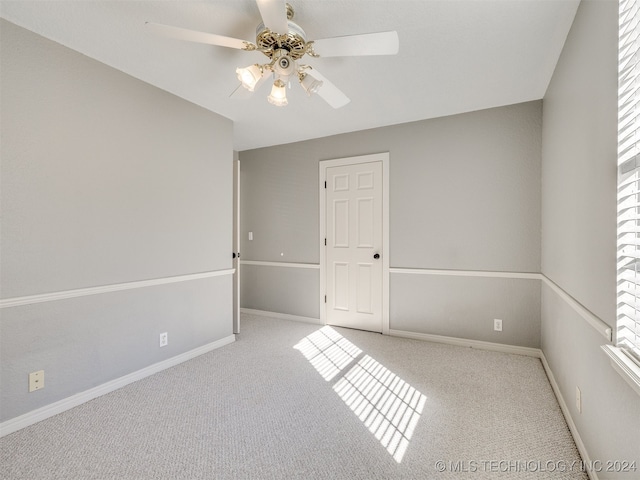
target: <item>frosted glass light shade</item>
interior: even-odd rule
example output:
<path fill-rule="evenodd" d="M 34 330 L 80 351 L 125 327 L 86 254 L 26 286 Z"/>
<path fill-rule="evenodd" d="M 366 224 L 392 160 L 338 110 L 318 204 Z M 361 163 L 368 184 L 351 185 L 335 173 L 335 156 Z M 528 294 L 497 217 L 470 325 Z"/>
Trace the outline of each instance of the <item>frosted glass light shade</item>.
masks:
<path fill-rule="evenodd" d="M 256 64 L 243 68 L 236 68 L 237 77 L 243 86 L 250 91 L 254 91 L 256 85 L 263 75 L 263 70 L 260 66 Z"/>
<path fill-rule="evenodd" d="M 299 81 L 302 87 L 307 94 L 309 96 L 318 92 L 318 91 L 323 84 L 323 82 L 317 79 L 310 74 L 306 72 Z"/>
<path fill-rule="evenodd" d="M 279 79 L 274 82 L 271 93 L 268 97 L 268 101 L 272 104 L 278 106 L 285 106 L 289 103 L 286 97 L 286 91 L 284 82 Z"/>

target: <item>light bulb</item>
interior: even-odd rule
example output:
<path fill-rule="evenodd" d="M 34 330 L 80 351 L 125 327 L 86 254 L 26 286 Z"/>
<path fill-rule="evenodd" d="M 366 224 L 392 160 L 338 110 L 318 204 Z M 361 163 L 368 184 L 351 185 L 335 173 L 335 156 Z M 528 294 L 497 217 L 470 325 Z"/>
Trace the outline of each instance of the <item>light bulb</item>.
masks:
<path fill-rule="evenodd" d="M 300 83 L 302 87 L 307 94 L 309 96 L 318 92 L 318 91 L 323 84 L 323 82 L 317 79 L 310 74 L 306 73 L 300 75 Z"/>
<path fill-rule="evenodd" d="M 254 89 L 258 82 L 263 76 L 263 68 L 259 65 L 255 64 L 244 68 L 237 68 L 236 71 L 238 80 L 240 81 L 243 87 L 250 91 L 254 91 Z"/>
<path fill-rule="evenodd" d="M 272 104 L 278 106 L 286 106 L 288 103 L 286 96 L 285 84 L 282 80 L 278 79 L 274 82 L 271 93 L 268 97 L 268 101 Z"/>

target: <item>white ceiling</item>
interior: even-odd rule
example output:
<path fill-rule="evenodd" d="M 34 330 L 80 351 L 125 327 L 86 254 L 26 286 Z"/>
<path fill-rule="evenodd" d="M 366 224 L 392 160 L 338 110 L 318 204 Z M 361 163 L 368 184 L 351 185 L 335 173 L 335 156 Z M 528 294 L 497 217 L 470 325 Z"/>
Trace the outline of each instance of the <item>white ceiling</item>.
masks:
<path fill-rule="evenodd" d="M 543 98 L 580 0 L 289 0 L 295 10 L 295 20 L 306 32 L 308 40 L 353 34 L 397 30 L 400 42 L 400 53 L 395 56 L 350 57 L 305 59 L 351 98 L 351 103 L 335 111 L 318 96 L 308 98 L 296 83 L 288 90 L 289 106 L 276 108 L 267 102 L 268 85 L 245 101 L 228 98 L 238 84 L 235 67 L 266 62 L 262 54 L 159 37 L 145 30 L 145 20 L 254 41 L 260 14 L 254 0 L 160 1 L 99 0 L 89 1 L 62 1 L 0 0 L 0 16 L 14 23 L 230 119 L 234 122 L 234 148 L 239 151 L 266 146 L 535 100 Z"/>

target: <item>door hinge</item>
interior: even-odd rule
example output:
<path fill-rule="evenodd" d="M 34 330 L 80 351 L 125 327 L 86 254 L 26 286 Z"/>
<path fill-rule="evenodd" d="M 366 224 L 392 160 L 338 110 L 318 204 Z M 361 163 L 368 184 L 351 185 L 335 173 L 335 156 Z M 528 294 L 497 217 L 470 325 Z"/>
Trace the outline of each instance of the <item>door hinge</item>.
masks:
<path fill-rule="evenodd" d="M 325 237 L 324 242 L 325 247 L 327 244 L 327 240 Z"/>
<path fill-rule="evenodd" d="M 327 183 L 325 180 L 324 185 L 325 190 L 327 187 Z"/>
<path fill-rule="evenodd" d="M 327 295 L 325 295 L 324 298 L 324 303 L 327 303 Z"/>

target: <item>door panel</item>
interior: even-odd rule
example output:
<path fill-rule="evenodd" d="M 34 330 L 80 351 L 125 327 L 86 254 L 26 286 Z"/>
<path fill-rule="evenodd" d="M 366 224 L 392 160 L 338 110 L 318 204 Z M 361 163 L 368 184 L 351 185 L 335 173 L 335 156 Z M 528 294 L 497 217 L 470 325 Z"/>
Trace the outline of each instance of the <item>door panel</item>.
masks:
<path fill-rule="evenodd" d="M 374 198 L 359 198 L 357 201 L 357 213 L 356 217 L 358 226 L 357 245 L 360 248 L 374 248 L 374 226 Z"/>
<path fill-rule="evenodd" d="M 357 312 L 365 314 L 374 314 L 372 297 L 373 295 L 372 288 L 372 283 L 371 279 L 374 274 L 372 264 L 364 264 L 360 263 L 358 266 L 357 297 Z"/>
<path fill-rule="evenodd" d="M 335 175 L 333 183 L 334 187 L 334 191 L 338 192 L 341 191 L 348 191 L 349 189 L 349 175 L 347 174 L 338 174 L 336 175 Z"/>
<path fill-rule="evenodd" d="M 333 297 L 334 301 L 333 306 L 335 310 L 349 311 L 349 264 L 344 262 L 334 262 L 334 293 Z"/>
<path fill-rule="evenodd" d="M 382 260 L 374 258 L 375 253 L 382 253 L 382 163 L 377 161 L 369 163 L 362 163 L 327 168 L 326 217 L 327 244 L 326 249 L 326 287 L 327 297 L 326 320 L 328 324 L 378 332 L 382 332 Z"/>
<path fill-rule="evenodd" d="M 333 213 L 334 211 L 334 227 L 333 246 L 336 248 L 349 248 L 349 200 L 336 200 L 334 203 Z"/>

